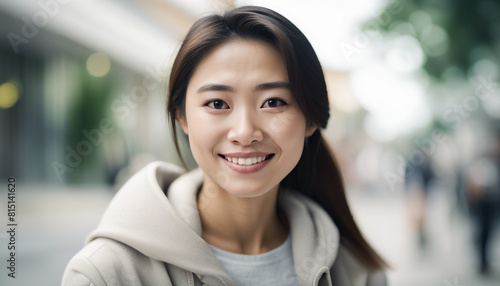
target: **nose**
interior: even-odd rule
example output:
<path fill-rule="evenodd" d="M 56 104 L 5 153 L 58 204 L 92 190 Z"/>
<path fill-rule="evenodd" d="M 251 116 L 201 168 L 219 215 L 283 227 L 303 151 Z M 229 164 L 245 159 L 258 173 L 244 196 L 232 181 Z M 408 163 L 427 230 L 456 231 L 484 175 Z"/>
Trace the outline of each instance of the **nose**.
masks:
<path fill-rule="evenodd" d="M 263 133 L 260 127 L 259 119 L 257 114 L 253 114 L 248 111 L 241 111 L 239 114 L 235 114 L 236 116 L 228 133 L 228 140 L 233 143 L 238 144 L 246 146 L 263 141 Z"/>

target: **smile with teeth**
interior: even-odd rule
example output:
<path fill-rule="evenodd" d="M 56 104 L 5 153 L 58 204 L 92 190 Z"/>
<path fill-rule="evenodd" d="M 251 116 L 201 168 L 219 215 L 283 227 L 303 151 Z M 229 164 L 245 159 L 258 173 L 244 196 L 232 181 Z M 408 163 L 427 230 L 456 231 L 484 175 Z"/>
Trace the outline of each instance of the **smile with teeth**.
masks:
<path fill-rule="evenodd" d="M 230 162 L 240 165 L 251 165 L 259 163 L 268 159 L 272 157 L 275 154 L 269 154 L 271 155 L 254 157 L 246 158 L 239 158 L 226 156 L 222 156 L 224 159 Z"/>

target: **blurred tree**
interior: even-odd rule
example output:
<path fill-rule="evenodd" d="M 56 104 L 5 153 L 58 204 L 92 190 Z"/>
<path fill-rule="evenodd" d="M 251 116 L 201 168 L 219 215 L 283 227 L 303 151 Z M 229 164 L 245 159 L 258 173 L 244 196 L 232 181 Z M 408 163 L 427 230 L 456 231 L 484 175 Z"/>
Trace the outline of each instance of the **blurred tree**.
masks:
<path fill-rule="evenodd" d="M 439 80 L 443 80 L 443 73 L 450 67 L 459 68 L 461 72 L 466 74 L 476 61 L 483 59 L 489 60 L 497 65 L 500 63 L 500 0 L 482 0 L 476 1 L 458 0 L 454 1 L 448 0 L 389 0 L 388 4 L 378 17 L 385 17 L 390 21 L 379 21 L 382 29 L 391 34 L 405 34 L 415 37 L 428 57 L 423 67 L 429 74 Z"/>
<path fill-rule="evenodd" d="M 79 87 L 76 94 L 72 99 L 72 104 L 70 108 L 69 121 L 67 126 L 68 130 L 68 146 L 83 159 L 78 160 L 83 166 L 80 168 L 75 168 L 76 172 L 72 172 L 68 174 L 68 181 L 74 183 L 79 183 L 85 181 L 83 174 L 85 170 L 95 170 L 101 163 L 94 160 L 100 156 L 100 146 L 90 145 L 90 150 L 86 149 L 88 145 L 82 145 L 84 151 L 79 150 L 81 142 L 90 142 L 88 137 L 84 133 L 99 128 L 100 121 L 108 115 L 112 87 L 110 74 L 102 77 L 94 77 L 87 72 L 82 70 Z M 80 154 L 83 152 L 89 154 Z"/>

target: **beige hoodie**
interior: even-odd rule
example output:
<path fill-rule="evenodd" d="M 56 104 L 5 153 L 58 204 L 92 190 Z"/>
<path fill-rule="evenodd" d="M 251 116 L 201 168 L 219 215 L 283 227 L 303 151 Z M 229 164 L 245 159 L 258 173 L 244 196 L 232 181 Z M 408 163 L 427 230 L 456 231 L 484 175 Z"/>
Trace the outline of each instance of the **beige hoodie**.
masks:
<path fill-rule="evenodd" d="M 94 285 L 215 285 L 235 285 L 201 236 L 201 226 L 196 199 L 197 193 L 203 181 L 203 174 L 200 168 L 184 174 L 180 168 L 172 164 L 161 162 L 153 162 L 131 178 L 117 193 L 108 207 L 98 227 L 87 238 L 85 247 L 71 259 L 65 270 L 62 282 L 63 286 Z M 338 285 L 347 286 L 386 285 L 385 276 L 381 273 L 369 273 L 339 242 L 338 231 L 327 213 L 313 201 L 292 190 L 285 190 L 284 195 L 279 198 L 279 202 L 289 221 L 296 274 L 300 285 Z"/>

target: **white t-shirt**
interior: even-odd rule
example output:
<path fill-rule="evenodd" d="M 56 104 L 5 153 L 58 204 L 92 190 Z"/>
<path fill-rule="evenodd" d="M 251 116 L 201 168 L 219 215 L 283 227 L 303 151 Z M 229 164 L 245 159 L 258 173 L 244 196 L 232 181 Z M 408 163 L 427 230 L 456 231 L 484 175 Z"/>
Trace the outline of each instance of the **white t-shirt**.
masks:
<path fill-rule="evenodd" d="M 296 277 L 292 252 L 291 237 L 289 235 L 284 243 L 277 248 L 265 253 L 256 255 L 250 255 L 238 254 L 225 251 L 210 245 L 210 247 L 225 270 L 238 286 L 253 286 L 258 285 L 281 286 L 294 286 L 299 285 Z"/>

